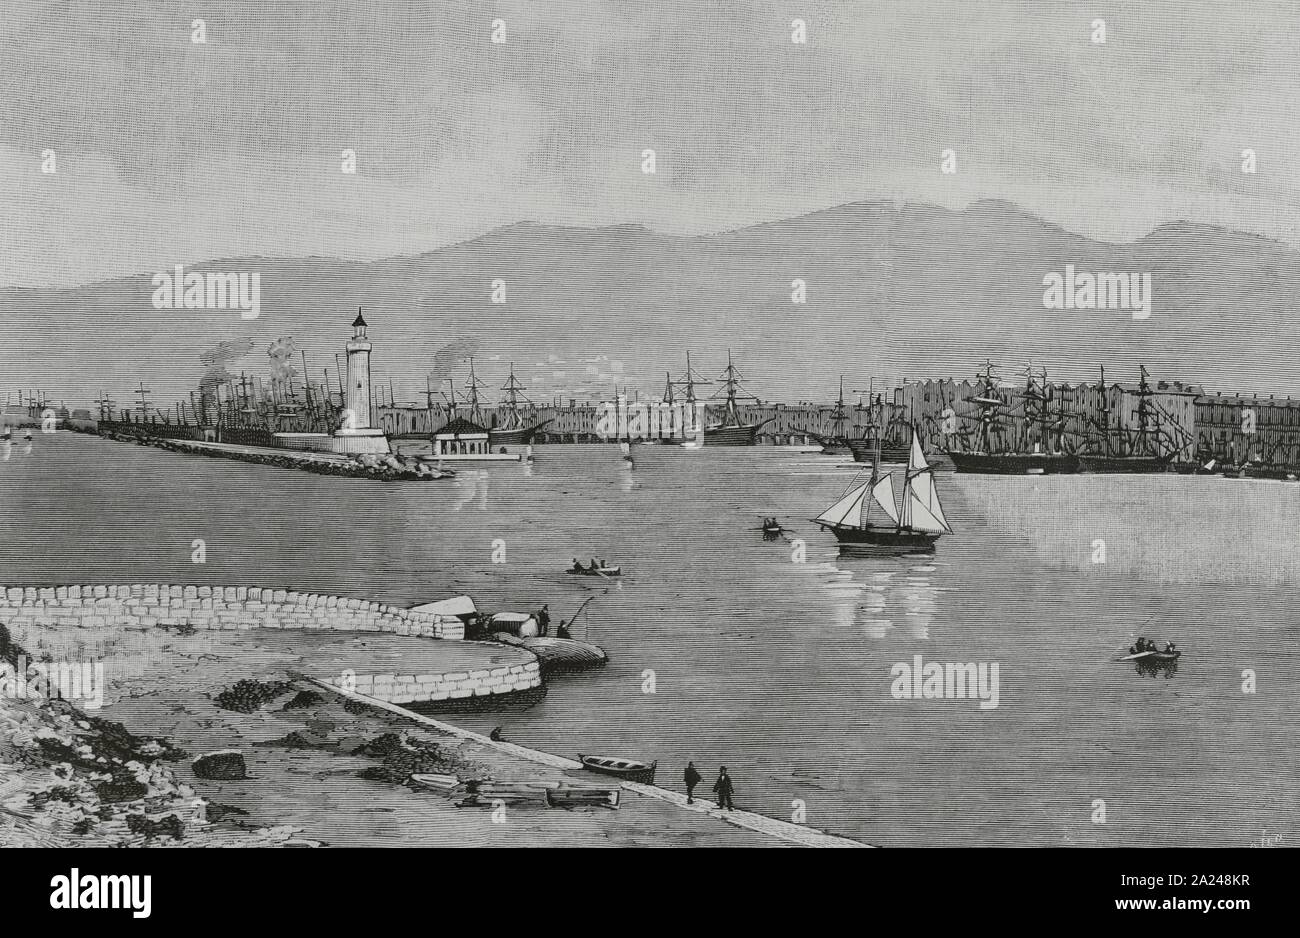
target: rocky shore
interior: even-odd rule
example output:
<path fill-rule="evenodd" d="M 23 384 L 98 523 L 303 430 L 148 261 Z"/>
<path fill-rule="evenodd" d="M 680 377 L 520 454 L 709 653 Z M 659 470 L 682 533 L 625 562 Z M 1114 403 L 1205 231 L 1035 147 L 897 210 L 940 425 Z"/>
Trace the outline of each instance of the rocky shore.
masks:
<path fill-rule="evenodd" d="M 187 754 L 165 738 L 134 735 L 121 724 L 91 715 L 62 699 L 37 696 L 18 699 L 9 694 L 0 694 L 0 842 L 9 847 L 238 846 L 317 846 L 316 842 L 300 839 L 289 826 L 247 827 L 235 822 L 241 812 L 199 797 L 194 788 L 178 777 L 178 767 Z M 0 624 L 0 666 L 7 666 L 7 674 L 26 666 L 27 653 Z"/>
<path fill-rule="evenodd" d="M 298 676 L 304 672 L 331 681 L 341 667 L 365 669 L 398 655 L 408 659 L 416 642 L 434 652 L 468 644 L 375 633 L 344 635 L 270 629 L 232 631 L 95 628 L 22 629 L 23 648 L 5 639 L 12 658 L 103 661 L 107 687 L 103 708 L 91 714 L 62 700 L 0 698 L 0 843 L 16 845 L 161 846 L 605 846 L 609 845 L 758 846 L 781 842 L 656 799 L 627 794 L 621 807 L 549 808 L 543 799 L 498 810 L 495 799 L 477 806 L 414 784 L 411 774 L 455 775 L 465 786 L 528 787 L 592 784 L 589 774 L 546 765 L 437 727 L 422 725 L 399 707 L 348 699 Z"/>

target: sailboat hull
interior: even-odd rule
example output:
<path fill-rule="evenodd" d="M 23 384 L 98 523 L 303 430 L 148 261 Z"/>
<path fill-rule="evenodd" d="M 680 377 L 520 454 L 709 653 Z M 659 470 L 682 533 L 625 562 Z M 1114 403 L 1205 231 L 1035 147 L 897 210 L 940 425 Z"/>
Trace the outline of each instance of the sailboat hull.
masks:
<path fill-rule="evenodd" d="M 834 534 L 841 548 L 860 547 L 904 547 L 916 549 L 932 548 L 941 534 L 893 528 L 858 527 L 838 525 L 831 525 L 819 522 L 823 528 Z"/>
<path fill-rule="evenodd" d="M 1028 474 L 1067 474 L 1080 472 L 1080 457 L 1064 454 L 1032 453 L 974 453 L 949 451 L 948 455 L 958 472 L 1023 475 Z"/>

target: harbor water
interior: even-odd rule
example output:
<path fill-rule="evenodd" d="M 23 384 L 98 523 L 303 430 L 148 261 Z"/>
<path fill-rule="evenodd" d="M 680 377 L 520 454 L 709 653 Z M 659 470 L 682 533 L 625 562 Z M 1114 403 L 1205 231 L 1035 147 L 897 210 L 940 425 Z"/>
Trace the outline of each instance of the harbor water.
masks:
<path fill-rule="evenodd" d="M 636 446 L 631 469 L 612 445 L 537 446 L 535 464 L 458 465 L 455 482 L 390 483 L 312 475 L 60 433 L 11 447 L 0 467 L 0 575 L 6 586 L 124 582 L 254 585 L 335 593 L 406 605 L 468 592 L 483 611 L 549 609 L 556 624 L 591 598 L 572 630 L 610 653 L 608 667 L 553 679 L 546 697 L 530 709 L 449 717 L 472 730 L 501 726 L 506 740 L 559 754 L 602 753 L 659 761 L 658 784 L 678 788 L 685 762 L 694 759 L 709 786 L 723 764 L 735 778 L 736 805 L 885 846 L 964 845 L 1248 845 L 1267 832 L 1292 845 L 1300 835 L 1296 592 L 1300 582 L 1300 484 L 1173 475 L 1005 477 L 939 474 L 937 484 L 954 531 L 929 554 L 840 556 L 833 539 L 807 521 L 840 496 L 859 468 L 841 458 L 769 448 Z M 895 699 L 893 667 L 928 662 L 998 665 L 997 707 L 972 699 Z M 1140 634 L 1184 651 L 1176 671 L 1146 673 L 1117 660 Z M 574 557 L 622 566 L 617 581 L 564 575 Z M 788 533 L 765 541 L 759 526 L 765 516 L 778 516 Z M 195 540 L 203 540 L 204 563 L 193 563 Z"/>

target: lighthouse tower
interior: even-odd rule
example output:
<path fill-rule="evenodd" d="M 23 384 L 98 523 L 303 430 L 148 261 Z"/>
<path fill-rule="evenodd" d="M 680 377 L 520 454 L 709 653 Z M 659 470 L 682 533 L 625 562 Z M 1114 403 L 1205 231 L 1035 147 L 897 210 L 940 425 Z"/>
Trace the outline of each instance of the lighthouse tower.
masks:
<path fill-rule="evenodd" d="M 334 434 L 333 451 L 350 454 L 373 453 L 386 453 L 390 451 L 386 436 L 382 429 L 372 427 L 370 372 L 370 354 L 373 347 L 367 337 L 367 326 L 359 307 L 357 316 L 352 325 L 355 333 L 346 345 L 347 365 L 347 393 L 342 423 Z"/>

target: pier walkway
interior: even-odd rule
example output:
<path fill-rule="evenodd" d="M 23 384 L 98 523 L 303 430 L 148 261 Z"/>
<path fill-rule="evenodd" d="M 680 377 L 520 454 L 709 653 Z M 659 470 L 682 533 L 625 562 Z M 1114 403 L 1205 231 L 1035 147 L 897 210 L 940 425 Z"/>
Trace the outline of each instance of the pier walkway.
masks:
<path fill-rule="evenodd" d="M 624 781 L 619 783 L 623 789 L 675 805 L 684 810 L 707 815 L 736 826 L 800 846 L 858 848 L 872 846 L 858 841 L 829 834 L 810 827 L 778 820 L 753 812 L 738 810 L 721 810 L 713 803 L 697 798 L 694 804 L 687 804 L 685 794 L 645 784 Z M 309 682 L 332 693 L 355 700 L 435 729 L 443 733 L 476 742 L 521 759 L 565 770 L 578 770 L 583 768 L 578 761 L 553 754 L 497 740 L 362 694 L 348 691 L 324 681 L 295 673 L 294 678 Z"/>

